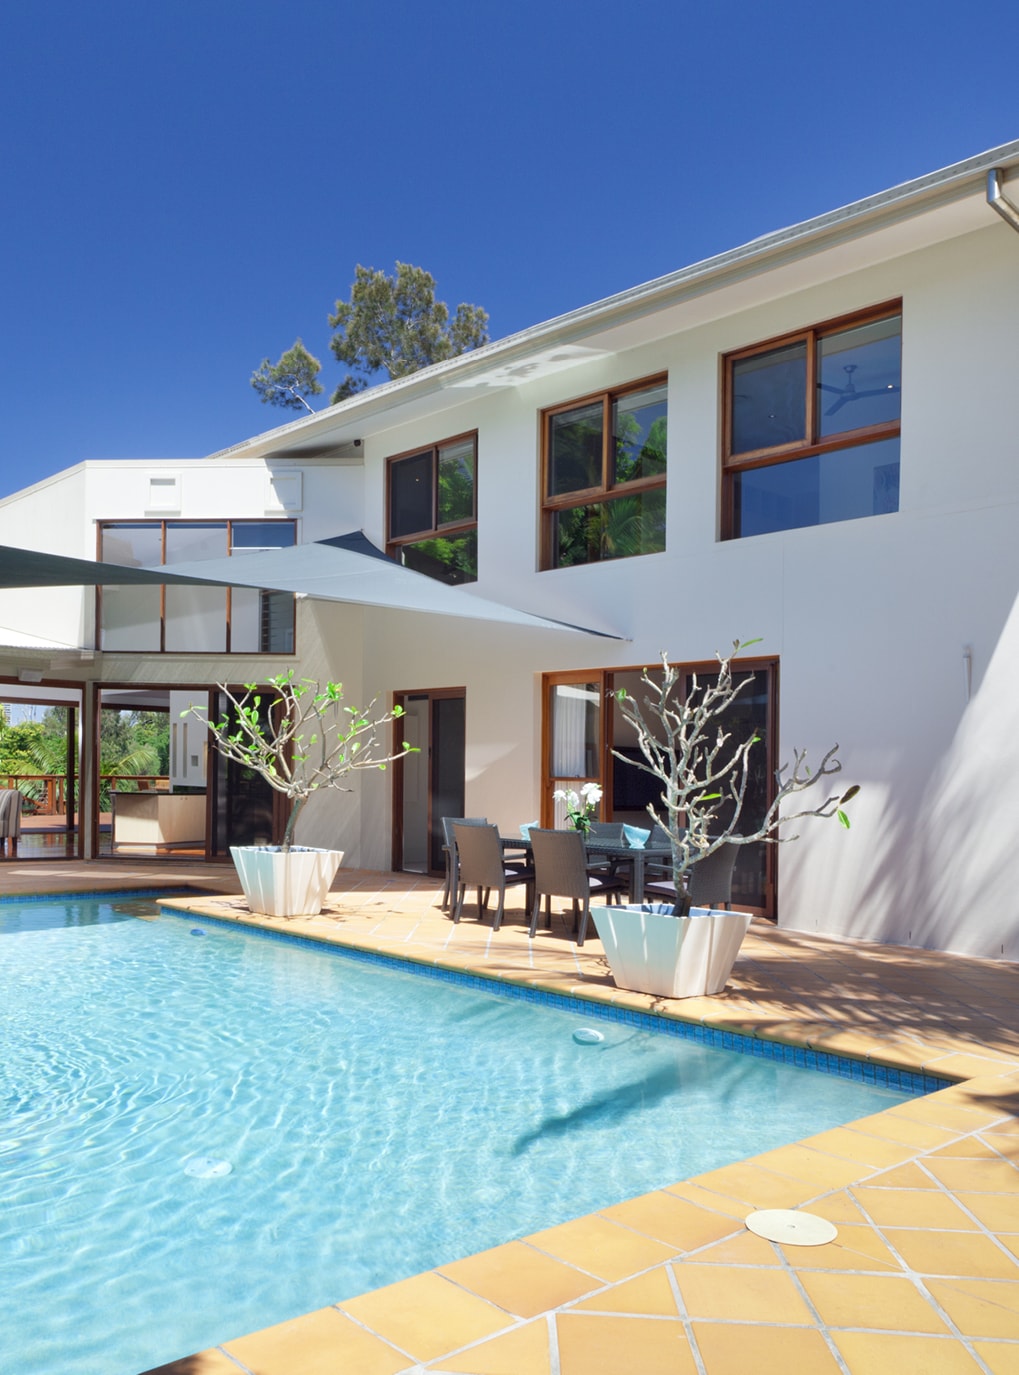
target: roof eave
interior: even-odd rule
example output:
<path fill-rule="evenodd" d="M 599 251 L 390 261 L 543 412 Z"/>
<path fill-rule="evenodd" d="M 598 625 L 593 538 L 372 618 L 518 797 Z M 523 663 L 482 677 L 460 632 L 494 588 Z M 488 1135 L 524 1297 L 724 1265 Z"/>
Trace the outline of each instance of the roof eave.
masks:
<path fill-rule="evenodd" d="M 422 399 L 498 366 L 505 367 L 539 348 L 565 345 L 646 314 L 678 305 L 684 298 L 727 286 L 744 277 L 761 274 L 795 258 L 811 254 L 984 192 L 987 171 L 1019 167 L 1019 139 L 804 222 L 775 231 L 727 251 L 500 339 L 453 359 L 427 367 L 407 377 L 381 383 L 338 404 L 253 437 L 207 456 L 216 459 L 278 453 L 296 439 L 307 445 L 316 436 L 367 421 L 399 400 Z"/>

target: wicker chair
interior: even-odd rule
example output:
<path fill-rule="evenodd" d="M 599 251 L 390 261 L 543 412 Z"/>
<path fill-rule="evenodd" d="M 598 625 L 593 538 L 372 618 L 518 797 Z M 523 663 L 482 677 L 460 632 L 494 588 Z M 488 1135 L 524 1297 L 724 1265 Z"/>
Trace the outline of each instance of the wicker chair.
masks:
<path fill-rule="evenodd" d="M 590 821 L 588 829 L 591 839 L 600 839 L 621 845 L 625 844 L 624 823 L 617 822 Z M 597 855 L 591 865 L 591 871 L 600 874 L 615 875 L 624 861 L 610 856 Z"/>
<path fill-rule="evenodd" d="M 504 911 L 506 887 L 525 882 L 529 888 L 534 876 L 530 868 L 506 864 L 497 827 L 493 825 L 477 825 L 454 821 L 453 828 L 457 857 L 455 900 L 452 917 L 454 923 L 459 922 L 467 887 L 476 886 L 478 890 L 478 919 L 482 920 L 492 888 L 497 890 L 499 899 L 492 930 L 498 932 Z"/>
<path fill-rule="evenodd" d="M 577 832 L 533 828 L 530 833 L 534 859 L 534 896 L 529 934 L 531 939 L 535 938 L 542 896 L 546 897 L 546 916 L 551 923 L 551 896 L 573 899 L 574 928 L 578 930 L 577 945 L 582 947 L 586 934 L 592 893 L 615 893 L 618 901 L 620 892 L 628 886 L 622 876 L 593 872 L 589 869 L 583 837 Z"/>
<path fill-rule="evenodd" d="M 0 789 L 0 854 L 6 853 L 16 857 L 18 840 L 21 830 L 22 795 L 18 789 Z"/>
<path fill-rule="evenodd" d="M 658 878 L 666 881 L 670 878 L 672 871 L 672 865 L 671 858 L 663 859 L 659 857 L 648 861 L 645 872 L 648 878 Z M 656 821 L 652 827 L 651 833 L 645 843 L 645 847 L 671 847 L 671 838 L 668 831 Z M 685 836 L 685 828 L 679 833 Z"/>
<path fill-rule="evenodd" d="M 624 822 L 607 822 L 593 821 L 589 823 L 590 836 L 622 844 L 624 840 Z"/>
<path fill-rule="evenodd" d="M 740 846 L 726 843 L 687 870 L 687 893 L 693 906 L 730 907 L 733 872 Z M 645 893 L 663 897 L 668 901 L 675 901 L 676 889 L 672 881 L 656 881 L 645 884 Z"/>
<path fill-rule="evenodd" d="M 647 846 L 654 846 L 671 845 L 671 838 L 668 831 L 659 822 L 654 822 L 652 826 L 651 833 L 645 844 Z"/>
<path fill-rule="evenodd" d="M 454 822 L 464 825 L 488 825 L 487 818 L 462 818 L 442 817 L 441 822 L 444 838 L 443 850 L 445 861 L 445 878 L 443 895 L 440 906 L 443 911 L 451 908 L 456 889 L 456 881 L 457 859 L 453 831 Z"/>

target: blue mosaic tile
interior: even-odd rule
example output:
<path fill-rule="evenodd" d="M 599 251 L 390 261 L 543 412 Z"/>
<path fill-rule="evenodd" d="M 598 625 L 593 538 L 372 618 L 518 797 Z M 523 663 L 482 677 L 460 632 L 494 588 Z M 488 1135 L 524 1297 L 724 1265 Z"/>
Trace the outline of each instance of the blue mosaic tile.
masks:
<path fill-rule="evenodd" d="M 237 930 L 251 937 L 301 945 L 362 963 L 378 965 L 512 999 L 522 1000 L 581 1014 L 590 1019 L 609 1021 L 660 1035 L 671 1036 L 882 1087 L 891 1087 L 915 1095 L 927 1094 L 951 1086 L 954 1081 L 929 1074 L 898 1069 L 827 1052 L 819 1052 L 673 1018 L 558 993 L 431 965 L 389 954 L 329 944 L 310 937 L 239 925 L 234 920 L 203 915 L 199 919 Z M 194 921 L 196 915 L 160 907 L 160 911 L 167 916 Z"/>
<path fill-rule="evenodd" d="M 164 902 L 169 897 L 195 898 L 214 895 L 211 891 L 192 887 L 183 887 L 168 894 L 166 886 L 158 888 L 111 890 L 89 890 L 55 893 L 10 894 L 0 896 L 0 905 L 19 904 L 62 903 L 81 900 L 114 901 L 122 899 L 151 899 Z"/>

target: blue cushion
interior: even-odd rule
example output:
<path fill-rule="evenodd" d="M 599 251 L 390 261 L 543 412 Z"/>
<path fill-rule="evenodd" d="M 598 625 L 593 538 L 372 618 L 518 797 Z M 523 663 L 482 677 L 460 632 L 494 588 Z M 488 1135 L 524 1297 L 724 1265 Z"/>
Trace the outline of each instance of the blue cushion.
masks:
<path fill-rule="evenodd" d="M 530 829 L 533 827 L 537 828 L 539 825 L 539 821 L 533 821 L 531 822 L 520 825 L 519 830 L 521 835 L 524 840 L 529 840 L 530 836 L 529 835 Z"/>
<path fill-rule="evenodd" d="M 643 848 L 651 834 L 650 830 L 624 825 L 623 830 L 625 839 L 628 845 L 633 848 Z"/>

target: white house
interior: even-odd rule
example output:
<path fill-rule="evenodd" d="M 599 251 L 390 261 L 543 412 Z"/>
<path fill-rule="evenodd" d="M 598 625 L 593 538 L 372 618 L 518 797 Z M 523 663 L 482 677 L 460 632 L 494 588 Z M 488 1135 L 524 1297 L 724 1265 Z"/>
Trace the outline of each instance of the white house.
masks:
<path fill-rule="evenodd" d="M 362 394 L 199 461 L 87 463 L 0 502 L 0 544 L 151 567 L 363 531 L 376 546 L 471 595 L 608 635 L 321 600 L 214 588 L 106 588 L 98 615 L 91 587 L 4 592 L 0 628 L 0 698 L 43 692 L 81 705 L 83 790 L 89 792 L 96 704 L 262 679 L 292 663 L 300 675 L 341 678 L 352 700 L 402 701 L 422 751 L 405 770 L 361 778 L 358 797 L 309 807 L 302 838 L 345 848 L 348 863 L 380 868 L 436 868 L 438 818 L 447 813 L 486 815 L 506 829 L 554 814 L 552 791 L 563 782 L 594 778 L 605 784 L 605 815 L 637 820 L 648 800 L 639 774 L 613 756 L 631 746 L 610 695 L 668 650 L 671 661 L 703 670 L 736 639 L 755 639 L 746 711 L 764 738 L 757 787 L 763 801 L 772 770 L 800 745 L 816 760 L 838 740 L 847 783 L 860 783 L 851 830 L 807 823 L 799 842 L 745 857 L 740 898 L 792 928 L 1019 959 L 1019 686 L 1019 455 L 1007 402 L 1019 362 L 1019 143 L 1013 143 Z M 227 777 L 207 789 L 205 850 L 219 854 L 246 814 Z M 81 853 L 94 845 L 93 800 L 85 806 Z"/>

